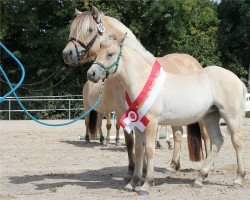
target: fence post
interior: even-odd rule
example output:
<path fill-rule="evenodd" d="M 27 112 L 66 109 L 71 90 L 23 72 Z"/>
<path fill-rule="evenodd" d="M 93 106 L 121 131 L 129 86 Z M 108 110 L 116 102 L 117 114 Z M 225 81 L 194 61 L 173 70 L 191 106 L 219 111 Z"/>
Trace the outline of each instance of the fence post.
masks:
<path fill-rule="evenodd" d="M 71 119 L 71 100 L 69 98 L 69 119 Z"/>
<path fill-rule="evenodd" d="M 9 98 L 8 102 L 9 100 L 9 120 L 11 120 L 11 100 Z"/>

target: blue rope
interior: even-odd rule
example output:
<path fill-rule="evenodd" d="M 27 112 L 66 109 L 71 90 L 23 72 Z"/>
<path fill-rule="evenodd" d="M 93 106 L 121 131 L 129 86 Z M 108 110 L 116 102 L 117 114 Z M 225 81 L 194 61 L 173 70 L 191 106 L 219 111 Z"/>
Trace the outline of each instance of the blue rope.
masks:
<path fill-rule="evenodd" d="M 43 125 L 50 126 L 65 126 L 73 123 L 83 118 L 91 112 L 99 104 L 100 100 L 100 98 L 98 98 L 94 104 L 90 109 L 85 112 L 80 116 L 75 119 L 70 121 L 66 123 L 58 124 L 52 124 L 46 123 L 37 119 L 29 113 L 20 100 L 15 91 L 19 88 L 22 83 L 24 79 L 25 75 L 25 71 L 23 66 L 19 60 L 0 42 L 0 46 L 17 62 L 20 67 L 22 71 L 22 76 L 18 84 L 13 89 L 13 87 L 10 81 L 0 64 L 0 72 L 2 73 L 8 84 L 10 89 L 11 89 L 7 94 L 2 97 L 0 97 L 0 103 L 4 101 L 10 94 L 13 94 L 17 101 L 20 106 L 27 115 L 33 120 Z"/>
<path fill-rule="evenodd" d="M 18 89 L 21 85 L 25 77 L 25 70 L 22 64 L 8 49 L 0 42 L 0 46 L 16 61 L 14 62 L 17 62 L 21 69 L 22 73 L 21 79 L 20 80 L 18 84 L 10 91 L 2 97 L 0 97 L 0 103 L 2 102 L 9 96 Z M 3 71 L 3 70 L 1 66 L 0 67 L 2 73 Z"/>

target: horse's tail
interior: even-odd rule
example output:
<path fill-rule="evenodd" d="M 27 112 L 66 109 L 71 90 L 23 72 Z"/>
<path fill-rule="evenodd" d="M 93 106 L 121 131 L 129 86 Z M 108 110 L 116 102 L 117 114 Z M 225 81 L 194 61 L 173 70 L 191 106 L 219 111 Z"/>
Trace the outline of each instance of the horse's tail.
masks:
<path fill-rule="evenodd" d="M 89 128 L 89 132 L 90 136 L 96 138 L 97 136 L 98 129 L 97 128 L 97 124 L 98 112 L 94 110 L 92 110 L 89 115 L 89 122 L 88 126 Z"/>
<path fill-rule="evenodd" d="M 201 135 L 200 128 L 198 122 L 196 122 L 196 123 L 188 125 L 187 128 L 187 139 L 188 143 L 189 157 L 191 161 L 193 161 L 197 162 L 202 160 L 203 159 L 202 146 Z"/>

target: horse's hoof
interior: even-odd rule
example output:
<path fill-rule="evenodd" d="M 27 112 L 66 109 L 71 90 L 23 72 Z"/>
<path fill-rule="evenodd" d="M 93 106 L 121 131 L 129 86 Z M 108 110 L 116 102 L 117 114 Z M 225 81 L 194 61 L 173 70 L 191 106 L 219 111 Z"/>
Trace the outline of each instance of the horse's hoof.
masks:
<path fill-rule="evenodd" d="M 116 146 L 121 146 L 121 142 L 117 141 L 119 142 L 116 142 Z"/>
<path fill-rule="evenodd" d="M 194 188 L 202 188 L 203 186 L 203 184 L 201 182 L 197 181 L 195 181 L 192 186 Z"/>
<path fill-rule="evenodd" d="M 131 176 L 132 176 L 134 172 L 134 168 L 130 168 L 129 166 L 128 171 L 128 175 Z"/>
<path fill-rule="evenodd" d="M 149 191 L 144 190 L 140 190 L 138 194 L 141 196 L 149 196 Z"/>
<path fill-rule="evenodd" d="M 135 186 L 133 191 L 138 193 L 139 191 L 140 193 L 140 186 Z"/>
<path fill-rule="evenodd" d="M 135 190 L 135 187 L 132 186 L 131 183 L 129 183 L 125 186 L 125 190 L 130 192 Z"/>
<path fill-rule="evenodd" d="M 155 149 L 161 149 L 162 147 L 162 146 L 159 141 L 156 141 L 155 144 Z"/>
<path fill-rule="evenodd" d="M 101 146 L 105 146 L 105 144 L 102 140 L 102 142 L 100 142 Z"/>
<path fill-rule="evenodd" d="M 234 188 L 232 189 L 237 189 L 242 188 L 242 184 L 236 183 L 234 183 L 232 187 Z"/>
<path fill-rule="evenodd" d="M 110 140 L 107 140 L 106 143 L 106 145 L 110 145 L 111 144 Z"/>

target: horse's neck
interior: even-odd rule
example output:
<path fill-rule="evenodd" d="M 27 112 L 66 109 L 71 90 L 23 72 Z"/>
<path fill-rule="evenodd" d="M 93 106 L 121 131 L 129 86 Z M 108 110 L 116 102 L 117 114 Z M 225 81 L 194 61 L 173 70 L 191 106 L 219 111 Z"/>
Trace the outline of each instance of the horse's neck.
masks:
<path fill-rule="evenodd" d="M 128 94 L 131 100 L 134 101 L 137 97 L 143 88 L 150 74 L 152 67 L 147 61 L 133 50 L 129 49 L 130 48 L 123 47 L 122 59 L 121 68 L 120 66 L 118 77 L 117 77 L 124 89 Z"/>
<path fill-rule="evenodd" d="M 132 49 L 133 49 L 138 53 L 151 65 L 153 65 L 155 60 L 155 57 L 150 52 L 146 50 L 130 29 L 126 27 L 126 26 L 116 19 L 108 16 L 103 16 L 104 25 L 107 31 L 107 33 L 114 33 L 119 36 L 120 36 L 123 34 L 127 33 L 127 39 L 125 39 L 124 44 L 125 44 Z"/>

